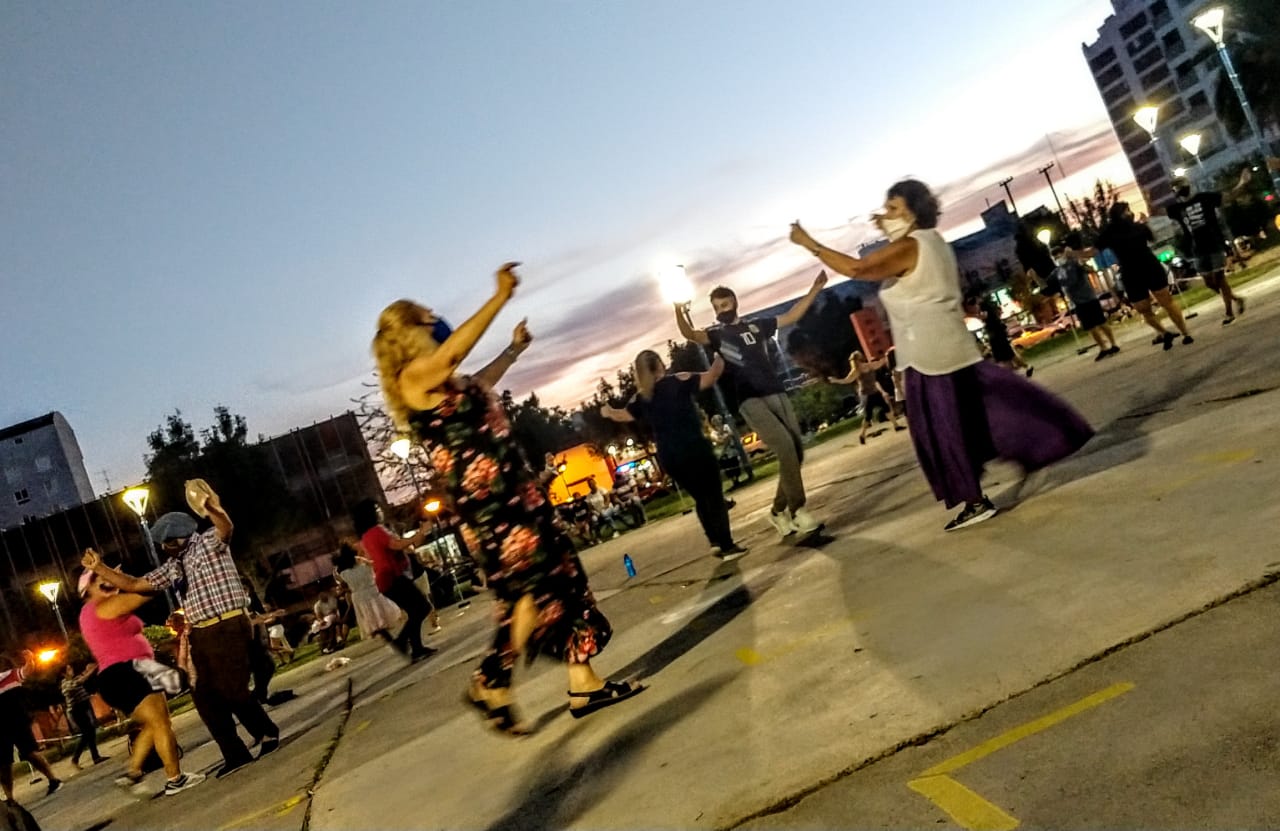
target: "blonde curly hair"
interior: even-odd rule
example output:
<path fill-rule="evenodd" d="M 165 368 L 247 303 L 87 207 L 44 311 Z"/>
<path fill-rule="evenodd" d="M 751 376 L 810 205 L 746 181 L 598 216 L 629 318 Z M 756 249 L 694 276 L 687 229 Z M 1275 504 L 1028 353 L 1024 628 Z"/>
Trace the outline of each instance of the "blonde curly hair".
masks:
<path fill-rule="evenodd" d="M 387 306 L 381 313 L 378 320 L 378 328 L 370 346 L 376 362 L 377 373 L 388 413 L 399 430 L 406 429 L 411 411 L 399 390 L 399 376 L 407 364 L 414 359 L 432 353 L 439 346 L 431 336 L 431 328 L 423 325 L 430 310 L 408 299 L 400 299 Z"/>

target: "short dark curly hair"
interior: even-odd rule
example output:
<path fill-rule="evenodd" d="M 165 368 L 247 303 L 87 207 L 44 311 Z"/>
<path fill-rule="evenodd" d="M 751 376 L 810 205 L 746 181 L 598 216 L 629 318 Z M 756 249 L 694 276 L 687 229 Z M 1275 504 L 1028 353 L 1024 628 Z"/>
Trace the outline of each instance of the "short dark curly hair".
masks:
<path fill-rule="evenodd" d="M 927 185 L 915 179 L 907 179 L 895 183 L 888 191 L 887 198 L 899 197 L 903 199 L 907 207 L 916 216 L 916 227 L 923 229 L 931 229 L 936 227 L 941 213 L 939 202 Z"/>

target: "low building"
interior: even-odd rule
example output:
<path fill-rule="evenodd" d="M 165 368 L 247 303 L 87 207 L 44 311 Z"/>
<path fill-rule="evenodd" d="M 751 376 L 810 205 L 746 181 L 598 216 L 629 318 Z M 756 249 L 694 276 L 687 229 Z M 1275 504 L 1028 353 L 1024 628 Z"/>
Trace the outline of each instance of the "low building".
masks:
<path fill-rule="evenodd" d="M 4 477 L 4 491 L 0 492 L 0 528 L 10 528 L 29 520 L 40 518 L 94 500 L 94 492 L 85 468 L 82 452 L 70 423 L 58 412 L 53 412 L 0 429 L 0 468 Z"/>

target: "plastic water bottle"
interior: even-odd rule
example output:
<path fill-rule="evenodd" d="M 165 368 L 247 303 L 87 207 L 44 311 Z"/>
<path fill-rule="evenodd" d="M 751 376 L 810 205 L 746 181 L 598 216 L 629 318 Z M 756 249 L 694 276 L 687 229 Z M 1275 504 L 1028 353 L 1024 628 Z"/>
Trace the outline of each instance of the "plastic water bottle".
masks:
<path fill-rule="evenodd" d="M 629 578 L 634 578 L 637 574 L 634 562 L 629 554 L 624 554 L 623 559 L 624 567 Z"/>

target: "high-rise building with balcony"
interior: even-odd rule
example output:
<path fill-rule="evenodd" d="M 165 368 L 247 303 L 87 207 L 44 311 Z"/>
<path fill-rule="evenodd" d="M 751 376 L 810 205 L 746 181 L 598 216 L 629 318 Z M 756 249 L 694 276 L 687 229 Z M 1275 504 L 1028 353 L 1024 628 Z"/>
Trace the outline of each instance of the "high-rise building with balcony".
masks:
<path fill-rule="evenodd" d="M 3 488 L 0 492 L 0 528 L 12 527 L 26 521 L 46 516 L 94 500 L 94 493 L 75 434 L 67 420 L 57 411 L 0 430 L 0 472 L 4 476 Z"/>
<path fill-rule="evenodd" d="M 1116 133 L 1149 205 L 1156 209 L 1172 199 L 1170 184 L 1172 168 L 1185 167 L 1195 177 L 1207 180 L 1227 165 L 1247 157 L 1254 148 L 1250 137 L 1236 143 L 1221 126 L 1212 102 L 1218 78 L 1226 79 L 1210 39 L 1191 24 L 1196 15 L 1215 4 L 1207 0 L 1111 0 L 1114 11 L 1099 28 L 1097 41 L 1082 48 Z M 1148 133 L 1133 120 L 1134 112 L 1147 105 L 1159 107 L 1155 147 Z M 1200 160 L 1204 168 L 1198 170 L 1196 159 L 1179 146 L 1182 138 L 1193 132 L 1201 135 Z"/>

